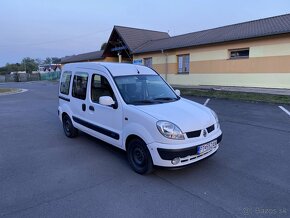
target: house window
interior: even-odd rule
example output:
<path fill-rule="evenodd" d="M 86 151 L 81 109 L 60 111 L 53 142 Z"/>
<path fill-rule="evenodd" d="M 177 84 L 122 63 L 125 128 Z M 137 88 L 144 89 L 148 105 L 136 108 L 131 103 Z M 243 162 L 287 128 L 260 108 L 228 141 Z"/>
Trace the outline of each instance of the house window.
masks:
<path fill-rule="evenodd" d="M 152 58 L 151 57 L 149 58 L 144 58 L 144 66 L 146 66 L 150 68 L 152 68 Z"/>
<path fill-rule="evenodd" d="M 190 61 L 189 54 L 185 54 L 187 55 L 179 55 L 177 56 L 178 62 L 178 73 L 189 73 L 189 63 Z"/>
<path fill-rule="evenodd" d="M 74 77 L 73 81 L 72 94 L 73 97 L 84 100 L 86 99 L 86 93 L 87 89 L 88 75 L 87 73 L 77 73 Z"/>
<path fill-rule="evenodd" d="M 241 49 L 229 50 L 230 59 L 236 59 L 249 58 L 249 48 L 244 48 L 246 49 Z"/>
<path fill-rule="evenodd" d="M 72 73 L 67 71 L 63 73 L 61 77 L 60 90 L 61 93 L 67 95 L 69 94 L 70 83 L 71 79 L 71 75 Z"/>

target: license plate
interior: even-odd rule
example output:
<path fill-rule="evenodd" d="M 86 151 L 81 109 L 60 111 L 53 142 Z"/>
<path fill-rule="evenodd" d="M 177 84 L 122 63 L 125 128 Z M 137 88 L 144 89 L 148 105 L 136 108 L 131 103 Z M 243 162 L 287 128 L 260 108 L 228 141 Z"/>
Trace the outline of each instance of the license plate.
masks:
<path fill-rule="evenodd" d="M 211 150 L 216 147 L 217 143 L 217 140 L 213 140 L 215 141 L 212 141 L 203 145 L 198 146 L 197 151 L 198 156 L 200 154 L 205 153 Z"/>

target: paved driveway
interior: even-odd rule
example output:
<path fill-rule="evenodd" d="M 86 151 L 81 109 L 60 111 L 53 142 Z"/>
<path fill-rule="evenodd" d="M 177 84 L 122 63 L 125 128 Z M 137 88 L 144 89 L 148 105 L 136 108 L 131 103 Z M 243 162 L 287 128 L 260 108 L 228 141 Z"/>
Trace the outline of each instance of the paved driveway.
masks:
<path fill-rule="evenodd" d="M 0 216 L 7 217 L 173 217 L 245 217 L 250 216 L 273 217 L 290 217 L 290 211 L 290 117 L 276 105 L 212 99 L 208 102 L 208 106 L 218 113 L 224 134 L 224 138 L 220 150 L 210 158 L 180 170 L 157 169 L 152 175 L 141 176 L 133 172 L 128 165 L 125 153 L 115 148 L 84 134 L 75 139 L 66 138 L 57 116 L 58 95 L 56 82 L 33 82 L 31 83 L 11 83 L 10 86 L 29 89 L 24 93 L 0 97 Z M 203 104 L 206 98 L 192 98 Z M 0 84 L 0 88 L 8 85 Z M 290 110 L 289 106 L 283 107 Z"/>

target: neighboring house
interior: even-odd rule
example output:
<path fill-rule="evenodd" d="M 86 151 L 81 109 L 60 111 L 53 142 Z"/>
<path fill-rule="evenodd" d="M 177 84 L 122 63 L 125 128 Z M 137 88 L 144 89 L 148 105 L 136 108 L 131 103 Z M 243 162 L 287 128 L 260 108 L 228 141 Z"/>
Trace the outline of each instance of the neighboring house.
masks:
<path fill-rule="evenodd" d="M 148 41 L 162 39 L 171 37 L 167 34 L 169 33 L 148 30 L 132 28 L 128 27 L 114 26 L 111 34 L 108 40 L 106 48 L 104 50 L 86 53 L 70 56 L 65 57 L 61 59 L 61 64 L 77 62 L 99 61 L 112 62 L 129 62 L 129 63 L 133 61 L 133 51 Z"/>
<path fill-rule="evenodd" d="M 131 62 L 137 64 L 142 64 L 151 67 L 160 73 L 170 84 L 177 85 L 211 85 L 234 86 L 260 87 L 277 88 L 290 88 L 290 14 L 284 15 L 241 23 L 217 28 L 170 37 L 167 33 L 162 32 L 115 26 L 108 41 L 107 47 L 98 58 L 85 60 L 81 58 L 84 54 L 63 58 L 62 63 L 85 61 L 108 61 Z"/>
<path fill-rule="evenodd" d="M 105 58 L 103 56 L 103 51 L 97 51 L 93 52 L 85 53 L 82 54 L 70 56 L 67 56 L 61 59 L 61 64 L 77 62 L 81 62 L 96 61 L 104 61 Z M 113 59 L 112 61 L 114 61 Z"/>
<path fill-rule="evenodd" d="M 43 65 L 39 65 L 38 70 L 39 73 L 45 73 L 53 71 L 60 71 L 61 69 L 61 64 L 41 64 Z"/>

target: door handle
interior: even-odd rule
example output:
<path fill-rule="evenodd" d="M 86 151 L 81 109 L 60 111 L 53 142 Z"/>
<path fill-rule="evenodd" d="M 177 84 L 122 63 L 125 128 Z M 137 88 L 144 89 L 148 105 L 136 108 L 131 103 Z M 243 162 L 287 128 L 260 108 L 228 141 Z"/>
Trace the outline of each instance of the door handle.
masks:
<path fill-rule="evenodd" d="M 86 111 L 86 105 L 84 104 L 82 104 L 82 110 L 85 111 Z"/>
<path fill-rule="evenodd" d="M 94 111 L 94 107 L 93 106 L 89 106 L 89 110 Z"/>

